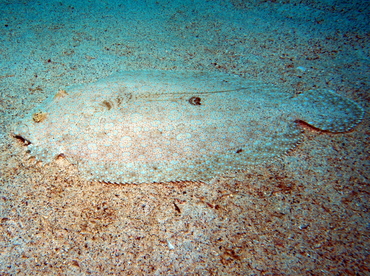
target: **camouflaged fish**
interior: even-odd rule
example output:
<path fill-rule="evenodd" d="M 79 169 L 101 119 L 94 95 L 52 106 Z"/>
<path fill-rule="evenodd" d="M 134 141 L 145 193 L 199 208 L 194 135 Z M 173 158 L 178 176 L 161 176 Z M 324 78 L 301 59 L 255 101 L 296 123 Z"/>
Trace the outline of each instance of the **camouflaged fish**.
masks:
<path fill-rule="evenodd" d="M 249 165 L 269 161 L 286 153 L 300 143 L 302 135 L 297 121 L 303 121 L 316 128 L 332 132 L 345 132 L 350 130 L 362 120 L 364 111 L 358 104 L 329 90 L 310 90 L 298 95 L 281 91 L 275 87 L 228 74 L 211 72 L 135 71 L 123 71 L 94 83 L 77 85 L 65 88 L 46 100 L 42 105 L 16 124 L 14 135 L 25 140 L 30 154 L 45 163 L 51 162 L 58 156 L 63 156 L 72 163 L 76 164 L 82 176 L 90 180 L 114 183 L 133 183 L 179 181 L 183 180 L 198 181 L 207 181 L 220 174 L 244 169 Z"/>

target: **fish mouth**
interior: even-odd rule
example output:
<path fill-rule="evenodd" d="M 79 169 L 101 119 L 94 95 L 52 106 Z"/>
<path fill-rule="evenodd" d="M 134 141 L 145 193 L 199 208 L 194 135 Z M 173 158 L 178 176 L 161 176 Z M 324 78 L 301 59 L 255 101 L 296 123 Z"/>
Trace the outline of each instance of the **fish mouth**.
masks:
<path fill-rule="evenodd" d="M 12 138 L 21 146 L 25 147 L 27 152 L 29 153 L 31 157 L 35 157 L 37 161 L 41 161 L 44 164 L 48 164 L 55 160 L 64 159 L 71 163 L 75 164 L 76 162 L 71 158 L 67 158 L 66 154 L 59 148 L 55 148 L 47 150 L 43 146 L 38 140 L 36 136 L 35 138 L 29 131 L 29 125 L 21 122 L 16 122 L 18 123 L 13 124 L 12 128 L 11 133 Z"/>
<path fill-rule="evenodd" d="M 17 122 L 13 124 L 11 128 L 11 135 L 12 137 L 23 145 L 26 146 L 28 146 L 32 144 L 31 139 L 28 137 L 32 136 L 29 134 L 29 129 L 28 125 L 21 122 Z"/>
<path fill-rule="evenodd" d="M 13 134 L 13 137 L 23 145 L 25 146 L 29 146 L 31 143 L 32 145 L 31 141 L 25 138 L 21 135 L 15 134 Z"/>

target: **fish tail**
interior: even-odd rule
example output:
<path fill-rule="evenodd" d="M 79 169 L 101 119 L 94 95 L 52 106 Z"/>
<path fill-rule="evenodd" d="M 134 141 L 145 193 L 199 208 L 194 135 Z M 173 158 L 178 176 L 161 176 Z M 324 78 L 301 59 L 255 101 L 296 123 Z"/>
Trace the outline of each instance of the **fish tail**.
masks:
<path fill-rule="evenodd" d="M 316 89 L 312 90 L 306 91 L 295 98 L 297 102 L 298 113 L 299 119 L 313 127 L 321 130 L 336 133 L 346 132 L 351 130 L 362 121 L 364 114 L 364 110 L 360 105 L 353 101 L 338 94 L 332 90 L 324 89 Z"/>

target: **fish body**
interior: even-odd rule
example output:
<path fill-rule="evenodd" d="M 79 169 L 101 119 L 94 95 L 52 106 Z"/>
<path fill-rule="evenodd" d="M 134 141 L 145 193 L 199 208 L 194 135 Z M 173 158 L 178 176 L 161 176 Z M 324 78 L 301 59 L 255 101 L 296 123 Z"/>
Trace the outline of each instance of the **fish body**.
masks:
<path fill-rule="evenodd" d="M 344 132 L 350 130 L 362 120 L 364 112 L 358 104 L 331 91 L 325 90 L 309 90 L 297 96 L 281 91 L 274 86 L 247 80 L 241 77 L 222 73 L 157 71 L 123 71 L 93 83 L 76 85 L 65 88 L 46 100 L 43 104 L 17 123 L 13 134 L 27 141 L 30 154 L 45 163 L 51 162 L 58 156 L 62 155 L 77 166 L 81 175 L 87 179 L 115 183 L 133 183 L 179 181 L 207 181 L 220 174 L 244 169 L 248 165 L 267 162 L 288 152 L 301 142 L 302 134 L 297 122 L 301 120 L 319 129 L 334 132 Z"/>

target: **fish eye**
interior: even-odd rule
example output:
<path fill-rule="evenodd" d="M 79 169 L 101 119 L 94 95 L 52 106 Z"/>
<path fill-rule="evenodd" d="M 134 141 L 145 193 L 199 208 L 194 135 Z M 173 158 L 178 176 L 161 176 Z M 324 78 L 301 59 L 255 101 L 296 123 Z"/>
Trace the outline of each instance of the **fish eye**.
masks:
<path fill-rule="evenodd" d="M 201 105 L 201 98 L 199 97 L 193 96 L 195 97 L 191 97 L 188 101 L 190 104 L 195 105 Z"/>

